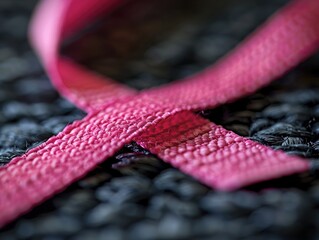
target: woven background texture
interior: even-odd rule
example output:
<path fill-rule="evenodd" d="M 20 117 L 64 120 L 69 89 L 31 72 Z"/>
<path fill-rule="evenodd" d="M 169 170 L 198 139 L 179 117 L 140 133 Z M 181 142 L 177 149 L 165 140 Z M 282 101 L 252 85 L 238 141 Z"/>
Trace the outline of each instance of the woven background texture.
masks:
<path fill-rule="evenodd" d="M 316 230 L 319 224 L 317 213 L 319 201 L 319 192 L 317 171 L 319 120 L 319 102 L 317 85 L 319 58 L 315 56 L 270 86 L 248 97 L 216 109 L 197 112 L 202 116 L 240 135 L 276 149 L 284 150 L 289 154 L 301 156 L 311 163 L 313 169 L 305 173 L 263 183 L 232 192 L 226 193 L 217 192 L 201 184 L 168 165 L 135 143 L 128 144 L 110 160 L 100 165 L 87 176 L 3 229 L 0 234 L 0 239 L 213 239 L 259 238 L 264 239 L 315 239 L 319 236 Z M 85 114 L 60 97 L 52 87 L 26 42 L 26 33 L 27 23 L 36 1 L 8 1 L 0 2 L 2 36 L 0 42 L 0 112 L 0 164 L 4 165 L 13 158 L 38 145 L 53 135 L 58 133 L 68 124 L 77 119 L 83 118 Z M 190 58 L 186 63 L 178 60 L 179 54 L 164 57 L 176 58 L 166 73 L 174 80 L 176 76 L 187 75 L 214 61 L 229 50 L 264 19 L 286 1 L 264 1 L 258 6 L 248 1 L 244 5 L 231 6 L 214 19 L 203 37 L 196 42 L 215 41 L 216 49 L 208 51 L 205 44 L 194 46 L 198 54 L 195 60 Z M 129 79 L 127 83 L 139 88 L 149 87 L 141 85 L 148 76 L 134 73 L 135 80 Z M 153 77 L 153 84 L 163 83 L 161 79 Z M 164 51 L 165 44 L 158 46 L 158 52 Z M 91 68 L 99 66 L 98 62 L 104 59 L 97 59 Z M 141 69 L 146 74 L 154 69 Z M 180 51 L 189 51 L 186 47 Z M 83 63 L 87 59 L 84 53 Z"/>

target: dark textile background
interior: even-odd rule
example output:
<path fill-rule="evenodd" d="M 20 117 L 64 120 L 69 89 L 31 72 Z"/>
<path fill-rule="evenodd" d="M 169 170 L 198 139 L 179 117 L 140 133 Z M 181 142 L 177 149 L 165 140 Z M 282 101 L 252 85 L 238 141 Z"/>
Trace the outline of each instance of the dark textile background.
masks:
<path fill-rule="evenodd" d="M 113 240 L 126 239 L 287 239 L 319 239 L 319 187 L 318 183 L 319 127 L 319 90 L 317 82 L 319 75 L 319 57 L 315 56 L 270 86 L 248 97 L 213 110 L 207 110 L 197 113 L 243 136 L 249 137 L 271 147 L 304 157 L 306 161 L 311 161 L 313 169 L 308 172 L 251 186 L 237 191 L 227 193 L 217 192 L 206 187 L 163 162 L 134 143 L 128 144 L 112 158 L 99 166 L 87 176 L 1 230 L 0 239 L 6 240 L 15 239 L 109 239 Z M 27 42 L 26 31 L 29 18 L 36 2 L 35 0 L 1 0 L 0 7 L 0 165 L 5 165 L 14 157 L 22 154 L 60 131 L 69 123 L 82 118 L 85 114 L 60 97 L 52 87 Z M 263 20 L 286 1 L 270 0 L 256 3 L 245 1 L 229 6 L 204 25 L 196 26 L 201 29 L 194 39 L 184 38 L 181 45 L 180 38 L 168 38 L 153 47 L 153 52 L 157 52 L 165 61 L 164 75 L 173 78 L 193 73 L 213 62 L 228 51 Z M 145 62 L 146 57 L 139 60 L 140 65 L 134 65 L 137 71 L 124 76 L 121 80 L 138 88 L 146 87 L 145 80 L 150 81 L 154 84 L 161 83 L 162 76 Z M 83 51 L 80 55 L 80 61 L 97 71 L 104 70 L 104 55 L 94 56 L 94 63 Z M 86 42 L 89 36 L 82 36 L 79 41 L 83 41 L 88 44 L 86 50 L 92 53 L 95 46 Z M 76 59 L 71 49 L 79 50 L 76 42 L 65 52 Z M 112 69 L 120 70 L 123 65 L 115 65 Z M 127 62 L 125 66 L 129 69 L 131 62 Z M 105 37 L 102 32 L 95 36 Z M 177 46 L 184 46 L 175 52 Z"/>

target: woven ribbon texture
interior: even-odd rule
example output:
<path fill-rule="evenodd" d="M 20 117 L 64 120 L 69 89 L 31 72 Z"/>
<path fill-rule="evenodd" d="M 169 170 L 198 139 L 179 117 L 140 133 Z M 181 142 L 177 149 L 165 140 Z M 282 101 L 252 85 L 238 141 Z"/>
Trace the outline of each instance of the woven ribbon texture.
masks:
<path fill-rule="evenodd" d="M 45 0 L 39 5 L 33 20 L 30 33 L 33 44 L 54 85 L 60 93 L 89 114 L 85 118 L 68 126 L 60 133 L 41 145 L 14 159 L 7 165 L 0 169 L 0 186 L 2 192 L 0 198 L 0 227 L 6 224 L 15 218 L 69 185 L 86 174 L 98 164 L 110 157 L 127 143 L 134 141 L 162 159 L 209 186 L 221 190 L 232 190 L 250 184 L 308 170 L 309 163 L 297 157 L 290 156 L 239 136 L 199 116 L 195 112 L 203 109 L 212 108 L 251 93 L 280 76 L 315 52 L 319 45 L 319 27 L 317 18 L 319 14 L 319 0 L 295 0 L 279 11 L 253 34 L 245 40 L 229 54 L 212 66 L 197 74 L 160 87 L 138 92 L 114 81 L 100 76 L 61 56 L 59 50 L 62 41 L 82 28 L 84 24 L 103 14 L 108 14 L 125 2 L 120 0 L 89 0 L 85 1 L 69 0 Z"/>

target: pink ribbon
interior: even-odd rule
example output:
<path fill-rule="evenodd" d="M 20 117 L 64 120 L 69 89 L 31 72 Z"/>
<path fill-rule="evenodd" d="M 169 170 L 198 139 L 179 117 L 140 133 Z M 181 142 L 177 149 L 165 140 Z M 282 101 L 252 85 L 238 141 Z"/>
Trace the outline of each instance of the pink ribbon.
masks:
<path fill-rule="evenodd" d="M 160 87 L 139 92 L 133 90 L 110 79 L 106 79 L 61 56 L 58 50 L 62 40 L 81 28 L 83 24 L 102 14 L 106 14 L 124 2 L 123 0 L 45 0 L 39 6 L 34 17 L 31 30 L 31 39 L 54 85 L 66 97 L 88 113 L 85 118 L 68 126 L 60 133 L 41 145 L 14 159 L 7 165 L 0 169 L 0 227 L 6 224 L 83 176 L 104 160 L 110 157 L 127 143 L 134 141 L 174 166 L 205 184 L 219 190 L 232 190 L 253 183 L 309 170 L 309 162 L 272 149 L 237 135 L 194 114 L 193 111 L 212 108 L 251 93 L 283 74 L 316 51 L 319 45 L 319 0 L 295 0 L 277 13 L 257 31 L 229 54 L 213 66 L 191 77 Z"/>

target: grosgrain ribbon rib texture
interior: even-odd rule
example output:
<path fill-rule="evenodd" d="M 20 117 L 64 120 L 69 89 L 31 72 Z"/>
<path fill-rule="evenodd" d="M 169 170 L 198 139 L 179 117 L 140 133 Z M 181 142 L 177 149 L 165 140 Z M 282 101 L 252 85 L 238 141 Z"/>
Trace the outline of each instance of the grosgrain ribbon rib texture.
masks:
<path fill-rule="evenodd" d="M 231 190 L 252 183 L 304 171 L 309 169 L 309 163 L 296 157 L 292 157 L 241 137 L 196 115 L 190 111 L 216 106 L 254 91 L 282 74 L 314 52 L 318 48 L 319 38 L 319 27 L 316 23 L 316 18 L 319 14 L 319 2 L 315 0 L 296 0 L 279 12 L 259 30 L 216 65 L 188 79 L 138 93 L 109 79 L 105 79 L 80 67 L 76 64 L 59 56 L 58 48 L 62 39 L 78 29 L 84 21 L 90 20 L 103 11 L 110 11 L 123 1 L 109 1 L 93 0 L 74 8 L 75 0 L 47 0 L 42 2 L 34 19 L 32 31 L 33 42 L 53 82 L 60 92 L 89 113 L 87 117 L 68 126 L 59 134 L 51 138 L 45 143 L 14 159 L 7 165 L 0 169 L 0 184 L 2 191 L 0 198 L 0 225 L 4 225 L 81 177 L 96 166 L 122 148 L 124 144 L 133 140 L 171 164 L 208 185 L 221 190 Z M 89 14 L 81 15 L 86 9 L 88 5 Z"/>

